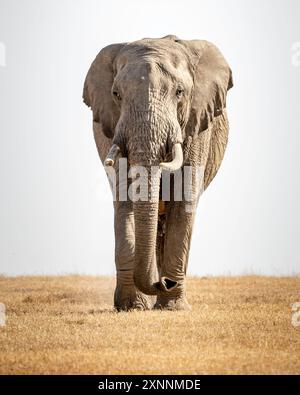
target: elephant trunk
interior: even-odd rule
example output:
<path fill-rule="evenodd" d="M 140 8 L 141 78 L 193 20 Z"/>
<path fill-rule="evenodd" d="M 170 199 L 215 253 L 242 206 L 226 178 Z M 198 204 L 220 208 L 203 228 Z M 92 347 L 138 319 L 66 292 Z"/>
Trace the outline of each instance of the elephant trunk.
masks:
<path fill-rule="evenodd" d="M 158 218 L 159 197 L 160 177 L 160 172 L 158 168 L 154 175 L 150 176 L 150 168 L 148 169 L 148 180 L 145 180 L 148 188 L 148 201 L 142 201 L 140 200 L 133 203 L 135 227 L 135 256 L 134 281 L 137 288 L 144 293 L 150 295 L 155 295 L 158 293 L 156 255 L 156 245 Z"/>
<path fill-rule="evenodd" d="M 159 164 L 159 169 L 152 173 L 150 168 L 147 169 L 147 173 L 148 201 L 137 201 L 133 203 L 135 224 L 135 257 L 134 280 L 136 287 L 145 294 L 152 295 L 156 295 L 160 292 L 168 292 L 174 289 L 179 284 L 175 281 L 166 277 L 162 277 L 158 283 L 157 278 L 156 249 L 157 236 L 159 201 L 160 177 L 162 169 L 169 171 L 176 171 L 182 166 L 183 158 L 181 144 L 178 143 L 173 146 L 173 161 Z"/>
<path fill-rule="evenodd" d="M 126 136 L 126 143 L 129 162 L 132 168 L 142 166 L 146 172 L 141 179 L 141 174 L 138 180 L 139 187 L 147 191 L 146 198 L 143 196 L 133 200 L 133 206 L 135 226 L 135 247 L 134 282 L 137 288 L 142 292 L 149 295 L 156 295 L 162 292 L 170 291 L 177 286 L 177 282 L 164 277 L 158 280 L 158 273 L 156 261 L 156 251 L 158 220 L 160 185 L 161 170 L 170 171 L 175 171 L 182 167 L 183 161 L 183 157 L 181 144 L 182 140 L 181 130 L 179 126 L 166 128 L 165 139 L 161 139 L 161 145 L 159 136 L 164 133 L 164 129 L 160 130 L 161 125 L 155 125 L 145 122 L 135 127 L 136 132 Z M 121 144 L 124 143 L 124 138 L 120 138 L 122 131 L 119 130 L 114 139 L 113 144 L 104 162 L 106 166 L 114 166 L 117 157 L 122 150 Z M 161 162 L 162 156 L 161 152 L 165 149 L 167 137 L 173 142 L 172 153 L 172 162 Z M 159 129 L 161 134 L 157 134 Z"/>

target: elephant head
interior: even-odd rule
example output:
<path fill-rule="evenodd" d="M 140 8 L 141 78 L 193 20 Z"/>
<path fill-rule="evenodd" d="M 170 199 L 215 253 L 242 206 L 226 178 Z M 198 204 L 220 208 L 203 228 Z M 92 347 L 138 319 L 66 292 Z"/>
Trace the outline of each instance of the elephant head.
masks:
<path fill-rule="evenodd" d="M 184 163 L 190 161 L 181 148 L 188 137 L 194 137 L 207 129 L 215 116 L 221 113 L 225 107 L 227 90 L 232 86 L 231 70 L 218 49 L 211 43 L 199 40 L 187 41 L 181 40 L 174 36 L 168 36 L 161 39 L 145 39 L 127 44 L 115 44 L 103 48 L 94 61 L 86 78 L 83 96 L 85 103 L 93 109 L 93 119 L 105 136 L 111 140 L 111 147 L 105 160 L 105 165 L 113 165 L 118 154 L 128 158 L 130 167 L 141 165 L 150 172 L 152 166 L 173 171 L 182 167 Z M 134 280 L 136 285 L 142 292 L 151 295 L 167 291 L 176 286 L 176 281 L 164 277 L 158 284 L 154 282 L 155 264 L 155 250 L 157 233 L 160 175 L 158 170 L 155 177 L 148 177 L 147 181 L 151 197 L 148 201 L 137 201 L 133 203 L 135 226 L 135 257 Z"/>

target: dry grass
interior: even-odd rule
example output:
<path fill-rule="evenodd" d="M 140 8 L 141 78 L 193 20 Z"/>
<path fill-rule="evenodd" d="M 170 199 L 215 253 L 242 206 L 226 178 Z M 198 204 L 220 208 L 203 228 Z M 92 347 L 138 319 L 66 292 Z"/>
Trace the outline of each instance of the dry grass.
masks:
<path fill-rule="evenodd" d="M 300 278 L 274 278 L 254 277 L 232 278 L 190 278 L 188 282 L 189 299 L 193 308 L 193 312 L 165 312 L 157 311 L 117 313 L 112 310 L 112 298 L 115 281 L 111 278 L 78 276 L 58 277 L 24 277 L 12 278 L 0 277 L 0 301 L 7 305 L 7 326 L 0 328 L 0 373 L 86 373 L 109 374 L 168 374 L 287 373 L 300 373 L 300 327 L 294 328 L 291 324 L 291 304 L 300 300 Z"/>

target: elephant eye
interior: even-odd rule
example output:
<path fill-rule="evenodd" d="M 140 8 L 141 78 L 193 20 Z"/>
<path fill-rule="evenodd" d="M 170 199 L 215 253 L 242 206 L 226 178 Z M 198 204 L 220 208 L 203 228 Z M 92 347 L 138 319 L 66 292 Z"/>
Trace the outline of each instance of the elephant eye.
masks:
<path fill-rule="evenodd" d="M 121 101 L 121 97 L 119 93 L 117 91 L 113 91 L 113 95 L 117 98 L 117 100 Z"/>
<path fill-rule="evenodd" d="M 176 93 L 177 98 L 179 99 L 183 96 L 184 90 L 183 88 L 177 88 Z"/>

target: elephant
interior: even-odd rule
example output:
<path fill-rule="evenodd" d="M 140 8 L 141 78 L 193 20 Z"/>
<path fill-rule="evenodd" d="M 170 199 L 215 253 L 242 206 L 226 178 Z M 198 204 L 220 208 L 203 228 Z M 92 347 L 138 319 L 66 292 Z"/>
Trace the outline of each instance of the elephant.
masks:
<path fill-rule="evenodd" d="M 226 60 L 215 45 L 205 40 L 182 40 L 172 34 L 158 39 L 146 38 L 134 42 L 111 44 L 101 50 L 89 68 L 83 87 L 83 102 L 92 109 L 94 138 L 100 158 L 106 169 L 113 168 L 119 178 L 121 159 L 127 161 L 129 170 L 142 165 L 149 176 L 152 167 L 158 169 L 153 177 L 148 177 L 146 182 L 151 191 L 148 199 L 121 199 L 117 196 L 113 201 L 114 214 L 116 285 L 114 296 L 114 307 L 118 311 L 157 309 L 166 310 L 190 310 L 186 289 L 186 275 L 194 221 L 199 197 L 208 186 L 218 171 L 227 145 L 229 125 L 226 110 L 226 93 L 233 85 L 232 72 Z M 170 190 L 174 184 L 175 174 L 187 167 L 191 168 L 190 184 L 193 191 L 192 199 L 175 199 L 171 192 L 169 199 L 162 199 L 161 193 L 163 174 L 170 173 Z M 195 169 L 201 167 L 203 177 L 197 177 Z"/>

